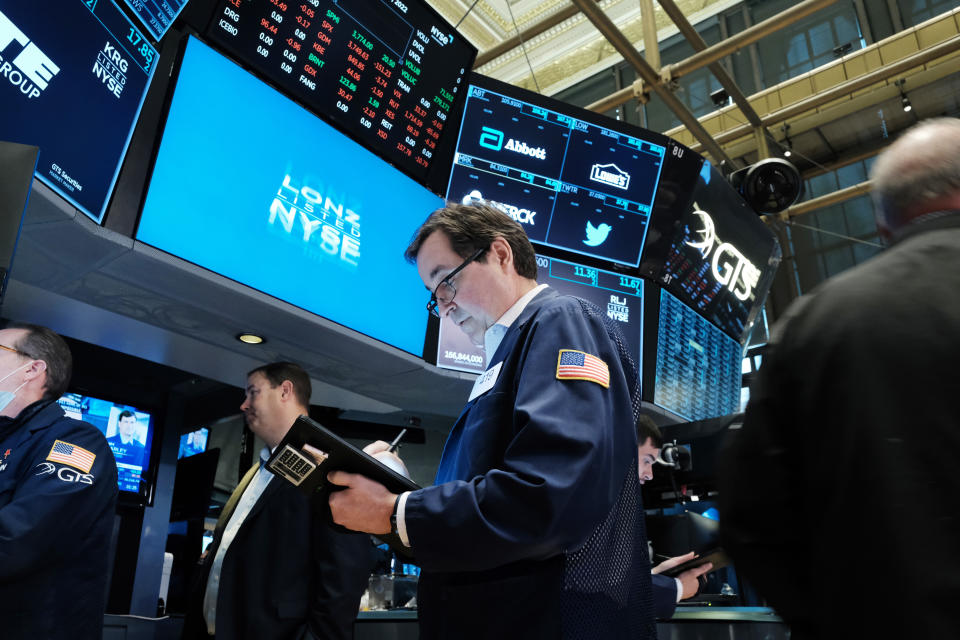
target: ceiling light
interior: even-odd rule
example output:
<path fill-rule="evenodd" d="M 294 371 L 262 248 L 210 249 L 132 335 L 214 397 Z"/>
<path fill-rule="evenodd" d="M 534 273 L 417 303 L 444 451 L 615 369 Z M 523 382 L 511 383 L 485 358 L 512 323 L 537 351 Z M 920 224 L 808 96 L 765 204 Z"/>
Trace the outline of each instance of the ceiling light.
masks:
<path fill-rule="evenodd" d="M 782 146 L 783 152 L 784 157 L 791 157 L 792 153 L 792 141 L 790 138 L 788 133 L 790 128 L 789 124 L 784 124 L 782 128 L 784 135 L 784 142 Z"/>
<path fill-rule="evenodd" d="M 246 344 L 254 345 L 261 344 L 266 342 L 265 338 L 253 333 L 241 333 L 236 336 L 236 339 Z"/>
<path fill-rule="evenodd" d="M 902 78 L 895 81 L 894 83 L 898 88 L 900 93 L 901 103 L 902 108 L 904 112 L 908 112 L 912 110 L 912 105 L 908 97 L 905 93 L 903 87 L 906 81 L 906 80 Z"/>

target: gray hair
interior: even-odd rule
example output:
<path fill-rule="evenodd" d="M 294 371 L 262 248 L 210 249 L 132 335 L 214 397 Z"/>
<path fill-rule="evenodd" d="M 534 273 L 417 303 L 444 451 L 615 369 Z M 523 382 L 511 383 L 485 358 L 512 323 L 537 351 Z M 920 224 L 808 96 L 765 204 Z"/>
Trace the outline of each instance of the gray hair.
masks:
<path fill-rule="evenodd" d="M 943 117 L 925 120 L 913 126 L 881 153 L 872 169 L 873 196 L 877 211 L 878 221 L 891 229 L 895 229 L 918 215 L 932 211 L 937 208 L 936 202 L 954 194 L 960 193 L 960 119 Z"/>

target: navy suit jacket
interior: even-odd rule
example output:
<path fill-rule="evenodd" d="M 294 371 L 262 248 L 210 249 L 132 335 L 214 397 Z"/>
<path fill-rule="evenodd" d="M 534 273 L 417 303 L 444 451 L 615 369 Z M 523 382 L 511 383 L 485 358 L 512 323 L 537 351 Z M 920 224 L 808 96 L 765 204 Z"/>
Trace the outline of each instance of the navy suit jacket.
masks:
<path fill-rule="evenodd" d="M 419 594 L 421 638 L 488 638 L 655 637 L 650 595 L 650 569 L 636 469 L 636 439 L 633 400 L 639 401 L 636 368 L 616 324 L 590 303 L 548 290 L 539 292 L 510 327 L 490 361 L 491 387 L 470 401 L 449 434 L 434 486 L 411 493 L 406 502 L 405 522 L 414 553 L 422 568 Z M 609 369 L 609 388 L 588 379 L 558 379 L 558 358 L 561 349 L 579 350 L 602 360 Z"/>
<path fill-rule="evenodd" d="M 669 619 L 675 612 L 677 601 L 677 586 L 676 579 L 658 574 L 652 574 L 651 577 L 653 592 L 653 603 L 655 616 L 659 619 Z"/>
<path fill-rule="evenodd" d="M 280 478 L 273 478 L 245 519 L 227 551 L 222 565 L 217 601 L 216 636 L 233 640 L 352 639 L 353 625 L 372 565 L 372 544 L 368 535 L 336 531 L 331 525 L 326 494 L 318 493 L 310 500 L 299 489 Z M 195 582 L 183 635 L 183 639 L 208 638 L 202 607 L 209 570 L 220 544 L 222 532 L 218 530 L 201 567 L 200 577 Z"/>
<path fill-rule="evenodd" d="M 106 600 L 107 572 L 118 490 L 116 464 L 103 434 L 90 424 L 66 417 L 57 402 L 38 402 L 24 409 L 16 419 L 0 418 L 0 622 L 0 636 L 9 640 L 42 638 L 101 639 Z M 74 447 L 68 462 L 56 455 L 51 461 L 52 447 L 57 440 Z M 85 463 L 90 459 L 81 449 L 95 456 L 88 470 Z M 69 448 L 60 448 L 69 455 Z"/>

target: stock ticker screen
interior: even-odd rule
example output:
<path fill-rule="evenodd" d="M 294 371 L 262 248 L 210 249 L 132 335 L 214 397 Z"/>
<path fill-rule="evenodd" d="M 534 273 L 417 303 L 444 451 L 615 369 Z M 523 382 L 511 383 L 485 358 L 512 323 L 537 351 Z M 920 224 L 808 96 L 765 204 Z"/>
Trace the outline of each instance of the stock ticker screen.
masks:
<path fill-rule="evenodd" d="M 160 41 L 189 0 L 124 0 L 126 4 L 134 13 L 155 41 Z"/>
<path fill-rule="evenodd" d="M 484 199 L 504 211 L 521 224 L 532 242 L 633 267 L 638 266 L 666 150 L 667 139 L 649 131 L 649 138 L 642 138 L 566 114 L 573 108 L 473 74 L 469 88 L 446 199 L 466 203 Z"/>
<path fill-rule="evenodd" d="M 610 318 L 618 323 L 639 369 L 641 362 L 644 286 L 640 278 L 615 273 L 555 258 L 537 255 L 538 274 L 537 281 L 542 284 L 547 284 L 562 294 L 575 296 L 589 301 L 597 306 Z M 483 348 L 473 345 L 463 332 L 448 318 L 442 318 L 440 326 L 437 365 L 444 368 L 476 373 L 482 373 L 487 367 Z"/>
<path fill-rule="evenodd" d="M 780 261 L 781 251 L 773 232 L 765 225 L 718 170 L 707 161 L 703 161 L 696 179 L 691 182 L 690 202 L 669 216 L 654 215 L 653 227 L 664 226 L 655 232 L 662 240 L 657 248 L 647 247 L 641 272 L 647 273 L 648 267 L 659 260 L 648 274 L 662 286 L 737 340 L 744 340 L 762 306 Z"/>
<path fill-rule="evenodd" d="M 80 211 L 100 223 L 157 63 L 157 52 L 141 32 L 112 1 L 64 0 L 49 8 L 45 2 L 25 2 L 21 0 L 0 0 L 0 115 L 0 139 L 40 147 L 36 176 Z"/>
<path fill-rule="evenodd" d="M 422 356 L 428 316 L 424 308 L 425 292 L 415 269 L 402 258 L 406 241 L 428 214 L 443 204 L 441 198 L 200 41 L 190 37 L 186 45 L 135 239 L 417 356 Z"/>
<path fill-rule="evenodd" d="M 220 0 L 207 33 L 210 39 L 309 109 L 333 121 L 355 139 L 420 181 L 424 180 L 453 107 L 464 86 L 463 80 L 477 51 L 422 0 L 414 0 Z"/>
<path fill-rule="evenodd" d="M 726 334 L 665 290 L 661 290 L 656 355 L 656 371 L 653 400 L 655 404 L 691 421 L 737 413 L 740 398 L 743 350 L 739 342 Z"/>

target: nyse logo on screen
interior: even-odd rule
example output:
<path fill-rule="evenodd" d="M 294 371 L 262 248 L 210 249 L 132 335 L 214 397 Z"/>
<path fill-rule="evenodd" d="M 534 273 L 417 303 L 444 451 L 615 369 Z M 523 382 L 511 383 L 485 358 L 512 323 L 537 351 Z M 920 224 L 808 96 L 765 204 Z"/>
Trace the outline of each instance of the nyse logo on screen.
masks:
<path fill-rule="evenodd" d="M 60 68 L 6 16 L 0 11 L 0 75 L 17 88 L 29 100 L 40 96 L 54 76 L 59 72 Z"/>
<path fill-rule="evenodd" d="M 97 55 L 96 59 L 93 64 L 92 72 L 103 84 L 109 92 L 119 99 L 127 81 L 125 74 L 128 69 L 128 62 L 119 52 L 116 47 L 108 41 Z"/>
<path fill-rule="evenodd" d="M 360 258 L 360 215 L 343 205 L 343 198 L 332 197 L 332 188 L 325 197 L 318 188 L 298 184 L 288 173 L 284 178 L 270 206 L 268 224 L 272 227 L 279 223 L 281 230 L 303 244 L 304 248 L 309 250 L 318 249 L 325 255 L 338 258 L 341 262 L 352 267 L 358 266 Z M 296 227 L 300 233 L 293 233 Z"/>
<path fill-rule="evenodd" d="M 711 216 L 694 202 L 694 212 L 700 219 L 704 227 L 695 233 L 700 234 L 700 240 L 695 242 L 687 241 L 687 245 L 700 251 L 705 260 L 710 260 L 712 277 L 720 284 L 725 286 L 741 301 L 748 300 L 759 281 L 760 270 L 730 243 L 722 242 L 717 236 L 714 223 Z"/>
<path fill-rule="evenodd" d="M 627 304 L 627 298 L 624 296 L 610 295 L 610 300 L 607 305 L 607 314 L 609 318 L 624 323 L 629 323 L 629 307 Z"/>

